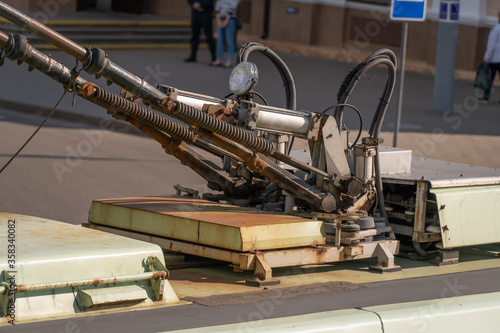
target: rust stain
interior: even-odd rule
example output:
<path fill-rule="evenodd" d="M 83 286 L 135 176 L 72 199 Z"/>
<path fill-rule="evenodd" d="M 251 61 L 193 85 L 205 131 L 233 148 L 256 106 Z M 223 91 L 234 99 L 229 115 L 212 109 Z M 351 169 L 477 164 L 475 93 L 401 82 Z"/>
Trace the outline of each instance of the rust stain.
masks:
<path fill-rule="evenodd" d="M 81 91 L 82 95 L 89 97 L 93 96 L 96 91 L 96 89 L 93 83 L 89 82 L 86 82 L 82 87 Z"/>
<path fill-rule="evenodd" d="M 172 98 L 168 97 L 164 99 L 161 104 L 163 110 L 170 112 L 176 108 L 176 104 L 174 100 Z"/>
<path fill-rule="evenodd" d="M 313 250 L 314 257 L 317 263 L 325 263 L 325 257 L 328 251 L 327 249 L 323 247 L 320 247 Z"/>
<path fill-rule="evenodd" d="M 133 197 L 126 198 L 95 200 L 94 204 L 102 204 L 116 206 L 138 210 L 146 211 L 167 216 L 178 217 L 186 219 L 234 227 L 243 227 L 276 224 L 304 223 L 312 220 L 294 216 L 273 214 L 259 210 L 216 203 L 204 200 L 197 199 L 158 197 Z M 95 209 L 105 209 L 103 206 Z M 90 221 L 97 223 L 104 221 Z M 312 222 L 319 223 L 317 220 Z"/>
<path fill-rule="evenodd" d="M 165 271 L 156 271 L 155 273 L 154 271 L 151 278 L 154 279 L 163 279 L 167 278 L 167 272 Z"/>
<path fill-rule="evenodd" d="M 95 281 L 94 279 L 90 285 L 95 286 L 97 286 L 103 283 L 103 280 L 99 279 L 95 279 Z"/>
<path fill-rule="evenodd" d="M 16 292 L 25 292 L 29 289 L 27 289 L 26 285 L 20 284 L 21 285 L 17 285 L 17 288 Z"/>

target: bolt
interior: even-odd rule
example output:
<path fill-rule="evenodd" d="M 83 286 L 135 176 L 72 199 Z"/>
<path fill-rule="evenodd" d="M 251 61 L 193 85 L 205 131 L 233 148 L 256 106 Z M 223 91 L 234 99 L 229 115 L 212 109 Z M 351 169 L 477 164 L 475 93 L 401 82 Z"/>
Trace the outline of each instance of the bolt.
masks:
<path fill-rule="evenodd" d="M 82 88 L 82 94 L 83 94 L 88 97 L 92 96 L 95 92 L 96 90 L 94 86 L 91 82 L 88 82 L 84 84 Z"/>
<path fill-rule="evenodd" d="M 166 111 L 170 112 L 175 108 L 176 104 L 174 100 L 172 98 L 168 97 L 164 99 L 161 104 L 162 105 L 162 109 Z"/>

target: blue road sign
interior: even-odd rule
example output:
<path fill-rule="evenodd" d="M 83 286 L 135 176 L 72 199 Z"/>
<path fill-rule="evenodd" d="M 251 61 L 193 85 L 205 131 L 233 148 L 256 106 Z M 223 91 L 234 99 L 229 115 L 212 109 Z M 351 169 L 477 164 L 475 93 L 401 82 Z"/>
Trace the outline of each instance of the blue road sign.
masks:
<path fill-rule="evenodd" d="M 426 14 L 426 0 L 392 0 L 390 16 L 391 20 L 410 21 L 424 21 Z"/>

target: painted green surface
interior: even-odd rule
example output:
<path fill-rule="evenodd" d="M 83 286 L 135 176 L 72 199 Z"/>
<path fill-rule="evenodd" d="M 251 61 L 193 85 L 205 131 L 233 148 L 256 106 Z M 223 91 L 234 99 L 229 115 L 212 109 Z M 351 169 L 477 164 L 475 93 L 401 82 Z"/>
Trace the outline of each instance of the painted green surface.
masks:
<path fill-rule="evenodd" d="M 16 261 L 14 270 L 18 271 L 16 284 L 36 284 L 51 283 L 137 274 L 146 272 L 145 260 L 151 256 L 163 259 L 162 250 L 156 245 L 69 224 L 50 220 L 15 214 L 0 213 L 0 230 L 6 230 L 7 217 L 16 218 Z M 1 246 L 0 251 L 0 258 L 7 258 L 7 246 Z M 7 244 L 7 233 L 3 231 L 0 235 L 0 244 Z M 12 271 L 3 260 L 0 264 L 0 270 Z"/>
<path fill-rule="evenodd" d="M 148 298 L 147 290 L 136 285 L 128 285 L 130 286 L 111 287 L 105 288 L 77 290 L 77 303 L 82 307 L 86 309 L 100 307 L 104 307 L 110 304 L 132 305 L 143 301 Z"/>
<path fill-rule="evenodd" d="M 8 225 L 15 225 L 15 262 L 0 261 L 0 271 L 7 271 L 21 291 L 16 294 L 15 306 L 17 323 L 33 320 L 44 320 L 75 315 L 82 311 L 77 302 L 77 293 L 81 294 L 80 300 L 85 307 L 95 305 L 99 311 L 118 308 L 125 305 L 128 310 L 132 304 L 141 307 L 180 302 L 167 281 L 164 281 L 164 296 L 162 302 L 154 302 L 151 284 L 155 281 L 137 278 L 147 276 L 151 269 L 148 265 L 152 257 L 160 261 L 156 266 L 161 267 L 165 266 L 162 249 L 156 245 L 120 236 L 65 223 L 23 215 L 4 213 L 0 213 L 0 258 L 7 258 L 9 239 Z M 5 324 L 8 317 L 2 317 L 0 321 L 0 325 Z M 114 282 L 101 283 L 100 279 Z"/>
<path fill-rule="evenodd" d="M 437 204 L 440 224 L 442 231 L 443 244 L 445 248 L 451 248 L 482 244 L 496 243 L 500 242 L 500 185 L 493 185 L 491 186 L 477 186 L 431 189 L 430 192 L 436 195 Z"/>

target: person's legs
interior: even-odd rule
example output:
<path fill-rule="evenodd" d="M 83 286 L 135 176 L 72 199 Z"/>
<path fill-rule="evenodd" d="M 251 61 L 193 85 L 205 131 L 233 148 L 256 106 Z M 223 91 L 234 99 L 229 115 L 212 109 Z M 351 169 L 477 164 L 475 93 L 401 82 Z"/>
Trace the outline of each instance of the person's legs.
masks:
<path fill-rule="evenodd" d="M 226 34 L 227 52 L 228 52 L 227 59 L 225 63 L 226 68 L 227 67 L 231 67 L 233 63 L 233 61 L 235 50 L 235 45 L 236 25 L 236 21 L 235 19 L 231 19 L 228 24 L 225 30 L 226 30 Z"/>
<path fill-rule="evenodd" d="M 491 84 L 484 92 L 484 96 L 481 98 L 479 100 L 480 103 L 484 103 L 484 104 L 488 103 L 490 97 L 491 89 L 493 85 L 497 70 L 498 71 L 500 71 L 500 63 L 489 63 L 488 65 L 490 69 L 492 77 Z"/>
<path fill-rule="evenodd" d="M 193 13 L 192 12 L 191 21 L 191 33 L 192 31 L 191 40 L 191 53 L 189 57 L 184 60 L 187 62 L 195 62 L 196 60 L 197 55 L 197 51 L 199 43 L 200 34 L 202 26 L 202 22 L 200 21 L 199 14 Z"/>
<path fill-rule="evenodd" d="M 207 44 L 211 55 L 211 61 L 214 61 L 216 58 L 216 44 L 213 35 L 213 28 L 212 13 L 204 13 L 203 18 L 203 28 L 206 39 Z"/>
<path fill-rule="evenodd" d="M 491 71 L 492 75 L 492 82 L 491 86 L 493 86 L 497 71 L 498 72 L 500 72 L 500 63 L 491 63 L 490 66 Z M 488 94 L 489 96 L 489 91 Z"/>
<path fill-rule="evenodd" d="M 219 27 L 217 27 L 217 36 L 218 34 L 217 41 L 217 49 L 216 60 L 211 64 L 216 65 L 220 65 L 221 63 L 224 52 L 225 42 L 225 30 L 227 29 L 222 29 Z"/>

